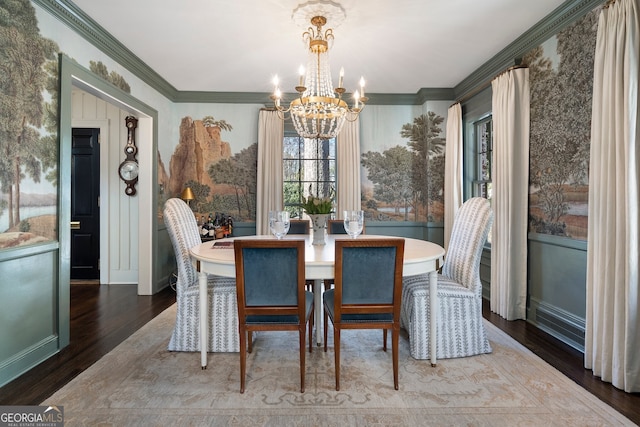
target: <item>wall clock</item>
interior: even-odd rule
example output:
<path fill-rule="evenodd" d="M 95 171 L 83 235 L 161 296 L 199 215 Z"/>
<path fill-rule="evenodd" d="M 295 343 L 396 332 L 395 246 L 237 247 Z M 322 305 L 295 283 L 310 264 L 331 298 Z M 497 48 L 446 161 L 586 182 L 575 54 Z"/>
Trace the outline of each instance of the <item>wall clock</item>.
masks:
<path fill-rule="evenodd" d="M 120 177 L 126 184 L 125 192 L 128 196 L 132 196 L 136 194 L 136 190 L 135 185 L 138 181 L 139 169 L 139 165 L 137 159 L 136 160 L 137 148 L 135 142 L 135 130 L 137 126 L 138 119 L 132 116 L 127 116 L 125 120 L 128 131 L 128 136 L 127 143 L 124 149 L 126 157 L 124 161 L 119 165 L 118 172 Z"/>

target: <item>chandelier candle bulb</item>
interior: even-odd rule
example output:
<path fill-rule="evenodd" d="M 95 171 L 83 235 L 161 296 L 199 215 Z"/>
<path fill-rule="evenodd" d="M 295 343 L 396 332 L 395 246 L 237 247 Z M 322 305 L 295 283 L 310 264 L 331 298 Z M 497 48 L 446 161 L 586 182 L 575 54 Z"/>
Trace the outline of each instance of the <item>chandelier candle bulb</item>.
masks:
<path fill-rule="evenodd" d="M 276 86 L 274 97 L 275 95 L 275 100 L 276 106 L 279 106 L 280 104 L 281 92 L 279 88 L 277 87 Z"/>
<path fill-rule="evenodd" d="M 356 90 L 354 94 L 355 104 L 355 108 L 358 108 L 359 106 L 359 100 L 360 96 L 358 91 Z"/>
<path fill-rule="evenodd" d="M 301 64 L 299 68 L 299 86 L 304 86 L 305 69 L 304 68 Z"/>
<path fill-rule="evenodd" d="M 339 76 L 339 80 L 338 87 L 341 88 L 343 87 L 343 85 L 344 69 L 345 68 L 341 67 Z"/>
<path fill-rule="evenodd" d="M 364 90 L 365 82 L 363 77 L 361 77 L 360 82 L 360 88 L 361 88 L 360 92 L 360 96 L 363 97 L 364 97 Z"/>

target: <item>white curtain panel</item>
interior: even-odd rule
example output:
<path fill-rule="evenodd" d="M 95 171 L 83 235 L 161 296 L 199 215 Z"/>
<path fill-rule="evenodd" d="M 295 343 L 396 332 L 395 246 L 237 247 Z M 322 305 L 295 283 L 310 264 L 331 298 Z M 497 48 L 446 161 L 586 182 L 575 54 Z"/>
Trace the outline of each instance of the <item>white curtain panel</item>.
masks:
<path fill-rule="evenodd" d="M 463 141 L 462 122 L 462 109 L 460 103 L 455 103 L 448 110 L 446 129 L 445 164 L 444 224 L 444 244 L 445 252 L 448 247 L 455 215 L 458 209 L 462 204 L 463 200 L 462 189 L 462 156 L 463 152 L 462 145 Z"/>
<path fill-rule="evenodd" d="M 337 138 L 337 149 L 336 157 L 337 166 L 336 213 L 336 218 L 343 219 L 343 210 L 361 210 L 360 152 L 360 143 L 359 118 L 352 122 L 346 120 L 342 129 Z"/>
<path fill-rule="evenodd" d="M 640 175 L 638 92 L 640 55 L 639 31 L 640 27 L 638 0 L 617 0 L 613 5 L 602 10 L 598 26 L 595 59 L 590 158 L 588 225 L 585 366 L 602 379 L 627 392 L 640 392 L 640 292 L 638 284 L 638 266 L 640 262 L 638 247 L 640 217 L 639 213 Z"/>
<path fill-rule="evenodd" d="M 491 272 L 491 310 L 508 320 L 526 319 L 527 259 L 528 178 L 529 172 L 529 123 L 530 113 L 529 70 L 524 68 L 506 71 L 492 81 L 493 153 L 492 177 L 494 220 L 492 231 Z"/>
<path fill-rule="evenodd" d="M 268 219 L 268 211 L 273 210 L 283 210 L 283 152 L 284 122 L 278 116 L 276 111 L 261 110 L 259 114 L 257 174 L 256 228 L 257 235 L 269 234 Z"/>

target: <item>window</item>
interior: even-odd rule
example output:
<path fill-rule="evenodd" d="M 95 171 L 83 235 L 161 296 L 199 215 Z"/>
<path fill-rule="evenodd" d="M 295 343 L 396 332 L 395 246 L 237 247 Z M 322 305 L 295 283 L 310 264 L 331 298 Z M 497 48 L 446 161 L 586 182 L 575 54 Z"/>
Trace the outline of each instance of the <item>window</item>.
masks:
<path fill-rule="evenodd" d="M 473 184 L 473 196 L 483 197 L 492 202 L 492 117 L 489 116 L 474 123 L 475 146 L 475 170 Z M 486 246 L 491 246 L 491 231 L 487 238 Z"/>
<path fill-rule="evenodd" d="M 307 139 L 297 136 L 289 136 L 285 135 L 283 143 L 283 164 L 284 176 L 283 189 L 285 210 L 289 211 L 292 218 L 301 218 L 303 213 L 301 207 L 302 197 L 306 197 L 312 194 L 319 197 L 328 197 L 336 188 L 336 138 L 326 140 L 320 139 Z"/>
<path fill-rule="evenodd" d="M 490 202 L 492 198 L 492 131 L 492 118 L 490 116 L 474 123 L 475 145 L 475 170 L 473 184 L 473 196 L 477 196 L 487 198 Z"/>

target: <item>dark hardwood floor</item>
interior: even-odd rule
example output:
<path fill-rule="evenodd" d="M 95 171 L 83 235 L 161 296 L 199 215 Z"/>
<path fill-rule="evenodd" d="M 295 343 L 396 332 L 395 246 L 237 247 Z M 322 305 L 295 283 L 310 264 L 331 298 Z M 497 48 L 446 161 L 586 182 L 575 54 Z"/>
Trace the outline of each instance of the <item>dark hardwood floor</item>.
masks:
<path fill-rule="evenodd" d="M 175 293 L 170 287 L 153 296 L 138 296 L 135 285 L 110 285 L 72 284 L 71 289 L 71 341 L 68 347 L 15 380 L 0 388 L 0 405 L 37 405 L 63 386 L 123 341 L 142 326 L 175 302 Z M 507 321 L 489 311 L 486 303 L 483 316 L 581 386 L 623 414 L 636 424 L 640 424 L 640 393 L 625 393 L 593 376 L 591 372 L 583 368 L 583 354 L 524 321 Z"/>
<path fill-rule="evenodd" d="M 0 388 L 0 405 L 38 405 L 57 390 L 61 388 L 144 325 L 175 302 L 175 293 L 170 287 L 153 296 L 138 296 L 136 285 L 73 284 L 70 289 L 70 344 L 58 353 L 11 382 Z"/>

